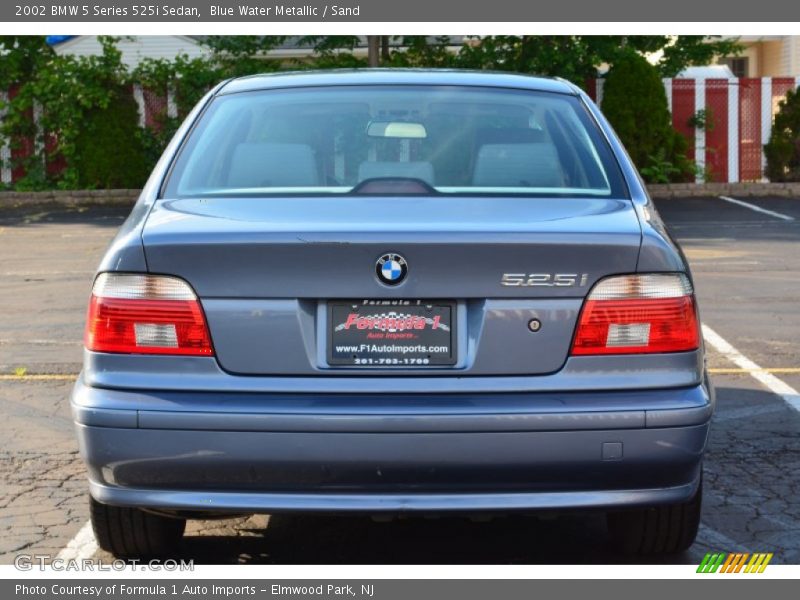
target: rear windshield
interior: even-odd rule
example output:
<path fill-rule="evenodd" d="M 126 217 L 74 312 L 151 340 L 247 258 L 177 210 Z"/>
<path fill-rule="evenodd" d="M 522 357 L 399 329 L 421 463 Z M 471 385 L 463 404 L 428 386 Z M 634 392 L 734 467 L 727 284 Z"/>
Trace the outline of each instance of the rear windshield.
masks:
<path fill-rule="evenodd" d="M 284 194 L 345 194 L 368 190 L 411 190 L 417 193 L 622 197 L 626 195 L 617 163 L 600 132 L 577 97 L 555 93 L 489 88 L 445 86 L 342 86 L 244 92 L 215 98 L 181 150 L 164 190 L 164 197 L 234 196 Z"/>

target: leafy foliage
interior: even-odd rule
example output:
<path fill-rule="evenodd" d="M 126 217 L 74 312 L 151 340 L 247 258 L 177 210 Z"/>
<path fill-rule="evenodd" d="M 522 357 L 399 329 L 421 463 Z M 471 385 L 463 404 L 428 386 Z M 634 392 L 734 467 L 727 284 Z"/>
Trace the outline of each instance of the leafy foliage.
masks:
<path fill-rule="evenodd" d="M 14 186 L 22 188 L 140 185 L 148 168 L 156 161 L 183 118 L 211 87 L 227 78 L 286 69 L 337 68 L 358 68 L 367 66 L 360 36 L 305 36 L 291 40 L 285 36 L 207 36 L 201 41 L 209 53 L 201 59 L 179 56 L 172 60 L 145 60 L 130 72 L 122 62 L 115 38 L 101 36 L 102 55 L 89 57 L 57 56 L 41 36 L 0 36 L 0 89 L 14 88 L 17 94 L 6 104 L 7 112 L 0 125 L 0 135 L 17 148 L 35 139 L 34 148 L 47 148 L 47 163 L 59 162 L 66 165 L 62 171 L 48 173 L 42 151 L 29 153 L 20 163 L 27 175 Z M 380 36 L 380 62 L 381 66 L 491 69 L 560 76 L 582 85 L 587 77 L 594 77 L 601 65 L 624 63 L 629 57 L 661 52 L 655 76 L 671 76 L 690 64 L 706 64 L 718 55 L 735 53 L 738 47 L 734 41 L 698 36 L 492 36 L 467 38 L 462 45 L 455 45 L 449 36 Z M 165 97 L 169 89 L 177 107 L 176 116 L 169 116 L 166 109 L 154 116 L 155 126 L 138 129 L 130 89 L 134 82 Z M 649 148 L 639 155 L 663 177 L 667 162 L 682 173 L 687 169 L 679 159 L 681 139 L 658 128 L 666 150 Z M 286 41 L 310 50 L 309 57 L 278 60 L 269 54 Z M 35 109 L 41 116 L 38 130 L 31 118 Z"/>
<path fill-rule="evenodd" d="M 131 81 L 136 82 L 144 88 L 155 91 L 165 96 L 171 91 L 177 110 L 177 116 L 168 116 L 166 104 L 159 113 L 152 115 L 154 126 L 145 128 L 138 133 L 149 164 L 154 165 L 178 128 L 182 120 L 209 90 L 220 81 L 226 78 L 223 70 L 207 59 L 199 58 L 191 59 L 185 55 L 181 55 L 171 60 L 145 58 L 133 71 L 130 76 Z"/>
<path fill-rule="evenodd" d="M 459 66 L 460 54 L 454 54 L 451 49 L 453 45 L 449 36 L 436 36 L 432 38 L 417 36 L 404 36 L 394 39 L 399 42 L 399 46 L 390 50 L 386 64 L 393 67 L 430 68 L 451 68 Z M 461 52 L 466 47 L 462 45 Z"/>
<path fill-rule="evenodd" d="M 26 80 L 44 63 L 54 55 L 51 48 L 47 45 L 43 36 L 0 36 L 0 63 L 2 67 L 0 71 L 0 87 L 7 88 Z"/>
<path fill-rule="evenodd" d="M 151 165 L 148 160 L 138 126 L 138 108 L 131 94 L 126 89 L 116 89 L 113 104 L 103 108 L 95 108 L 86 112 L 84 122 L 75 139 L 75 152 L 69 163 L 77 178 L 77 185 L 82 188 L 133 188 L 140 187 L 146 179 Z"/>
<path fill-rule="evenodd" d="M 739 53 L 740 46 L 733 40 L 710 36 L 546 36 L 489 36 L 481 38 L 473 44 L 465 45 L 459 54 L 458 66 L 480 69 L 493 69 L 562 77 L 582 86 L 586 79 L 597 75 L 597 68 L 605 64 L 614 65 L 632 55 L 662 54 L 655 66 L 662 77 L 672 77 L 688 66 L 710 63 L 717 56 Z"/>
<path fill-rule="evenodd" d="M 657 155 L 648 155 L 648 166 L 641 168 L 640 171 L 643 177 L 650 183 L 663 184 L 669 184 L 673 178 L 683 173 L 671 162 L 665 159 L 665 151 L 660 148 Z"/>
<path fill-rule="evenodd" d="M 208 36 L 204 38 L 202 43 L 211 50 L 212 55 L 207 65 L 213 70 L 217 70 L 226 78 L 243 76 L 278 70 L 281 66 L 279 61 L 267 59 L 269 51 L 280 45 L 286 38 L 285 36 Z"/>
<path fill-rule="evenodd" d="M 614 63 L 607 77 L 604 88 L 603 111 L 617 132 L 634 162 L 641 170 L 644 177 L 654 182 L 658 180 L 680 181 L 689 178 L 691 167 L 686 157 L 687 144 L 685 138 L 673 128 L 663 85 L 657 69 L 641 56 L 632 53 Z"/>
<path fill-rule="evenodd" d="M 49 141 L 56 141 L 49 153 L 51 159 L 63 158 L 67 166 L 59 178 L 58 186 L 69 189 L 86 185 L 78 167 L 82 151 L 78 142 L 97 144 L 81 134 L 92 126 L 93 117 L 109 119 L 104 113 L 129 93 L 123 87 L 126 72 L 113 38 L 101 37 L 102 55 L 89 57 L 57 56 L 50 51 L 40 58 L 30 57 L 31 50 L 36 55 L 43 51 L 33 43 L 17 47 L 12 59 L 15 64 L 31 67 L 26 79 L 17 80 L 17 93 L 7 107 L 8 111 L 0 127 L 0 135 L 8 137 L 14 146 L 26 137 L 35 137 L 38 147 L 45 147 Z M 44 165 L 44 157 L 39 153 L 34 153 L 22 163 L 27 175 L 17 186 L 25 188 L 42 188 L 50 185 Z M 39 121 L 40 129 L 36 131 L 31 115 L 40 108 L 41 117 Z M 49 132 L 54 136 L 48 141 L 42 132 Z"/>
<path fill-rule="evenodd" d="M 778 113 L 775 118 L 769 142 L 764 147 L 767 163 L 767 175 L 771 181 L 782 182 L 793 182 L 800 181 L 800 87 L 796 90 L 789 91 L 786 98 L 780 102 Z"/>
<path fill-rule="evenodd" d="M 299 47 L 312 47 L 313 58 L 310 62 L 304 63 L 300 61 L 294 61 L 293 66 L 300 68 L 315 68 L 319 69 L 340 68 L 360 68 L 368 66 L 366 58 L 356 56 L 354 52 L 360 42 L 360 36 L 302 36 L 296 41 Z"/>

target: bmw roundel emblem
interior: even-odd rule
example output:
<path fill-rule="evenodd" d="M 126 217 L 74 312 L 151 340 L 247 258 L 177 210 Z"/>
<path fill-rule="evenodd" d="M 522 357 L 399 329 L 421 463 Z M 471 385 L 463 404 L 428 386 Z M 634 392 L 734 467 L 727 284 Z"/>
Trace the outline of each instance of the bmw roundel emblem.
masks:
<path fill-rule="evenodd" d="M 408 264 L 404 257 L 396 253 L 386 253 L 377 260 L 376 267 L 376 273 L 379 280 L 383 283 L 389 285 L 396 285 L 402 282 L 406 277 L 408 270 Z"/>

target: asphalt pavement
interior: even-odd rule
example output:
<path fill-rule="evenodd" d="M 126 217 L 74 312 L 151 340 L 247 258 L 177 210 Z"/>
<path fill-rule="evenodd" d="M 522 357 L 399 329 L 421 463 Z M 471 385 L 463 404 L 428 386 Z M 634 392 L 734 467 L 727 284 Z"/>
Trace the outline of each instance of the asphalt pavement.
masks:
<path fill-rule="evenodd" d="M 716 198 L 663 200 L 657 204 L 673 235 L 679 240 L 692 266 L 709 348 L 709 362 L 719 398 L 705 468 L 706 479 L 702 526 L 697 543 L 685 553 L 658 560 L 673 563 L 698 563 L 707 551 L 775 552 L 773 563 L 800 563 L 800 412 L 789 405 L 800 384 L 800 199 L 748 198 L 749 207 Z M 127 213 L 124 209 L 43 207 L 32 210 L 1 210 L 0 218 L 0 415 L 0 564 L 10 563 L 18 553 L 57 555 L 60 551 L 99 556 L 84 528 L 88 515 L 85 476 L 72 431 L 67 396 L 80 365 L 83 320 L 93 272 L 103 251 Z M 461 518 L 409 519 L 383 523 L 360 517 L 258 516 L 243 519 L 190 522 L 179 557 L 202 563 L 621 563 L 629 560 L 611 552 L 601 514 L 580 514 L 552 518 L 510 517 L 480 523 Z"/>

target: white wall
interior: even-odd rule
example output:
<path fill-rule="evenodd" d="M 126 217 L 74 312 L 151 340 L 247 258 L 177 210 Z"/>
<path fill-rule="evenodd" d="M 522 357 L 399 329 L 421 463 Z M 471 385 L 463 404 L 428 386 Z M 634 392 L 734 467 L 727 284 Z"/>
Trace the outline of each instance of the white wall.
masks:
<path fill-rule="evenodd" d="M 116 46 L 122 53 L 122 61 L 130 68 L 135 67 L 143 58 L 164 59 L 172 59 L 184 53 L 193 59 L 207 54 L 208 50 L 202 47 L 194 40 L 187 36 L 154 36 L 133 36 L 120 38 Z M 102 48 L 96 36 L 78 36 L 53 47 L 55 52 L 60 55 L 70 54 L 78 56 L 102 55 Z"/>

